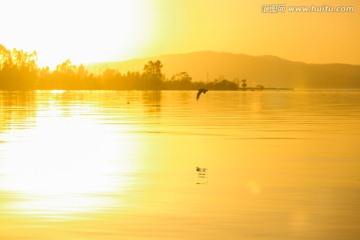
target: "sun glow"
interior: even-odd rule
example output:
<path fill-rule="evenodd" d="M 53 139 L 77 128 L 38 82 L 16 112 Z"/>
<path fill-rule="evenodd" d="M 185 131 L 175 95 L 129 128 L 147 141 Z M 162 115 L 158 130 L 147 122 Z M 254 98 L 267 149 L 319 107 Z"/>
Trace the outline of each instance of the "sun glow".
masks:
<path fill-rule="evenodd" d="M 136 171 L 136 166 L 130 156 L 134 147 L 133 142 L 125 137 L 114 141 L 111 126 L 98 124 L 90 117 L 85 118 L 80 116 L 78 109 L 62 109 L 54 104 L 48 107 L 48 111 L 38 112 L 35 128 L 21 131 L 23 141 L 17 141 L 18 132 L 12 132 L 8 135 L 6 151 L 2 152 L 2 156 L 5 160 L 1 163 L 0 176 L 0 189 L 10 192 L 19 197 L 18 201 L 13 201 L 10 208 L 15 212 L 23 214 L 34 214 L 41 217 L 52 217 L 59 218 L 68 217 L 74 214 L 95 212 L 99 209 L 107 206 L 121 203 L 114 203 L 115 200 L 105 196 L 123 191 L 128 188 L 131 183 L 129 179 L 132 172 Z M 92 109 L 86 109 L 88 113 Z"/>
<path fill-rule="evenodd" d="M 0 15 L 0 22 L 5 23 L 1 27 L 0 37 L 1 43 L 10 48 L 20 48 L 29 51 L 37 51 L 39 65 L 53 67 L 67 59 L 71 59 L 74 64 L 119 60 L 135 57 L 143 52 L 146 45 L 151 39 L 152 11 L 150 1 L 142 0 L 79 0 L 75 1 L 69 0 L 56 0 L 46 1 L 42 0 L 26 1 L 15 0 L 6 2 L 2 8 L 7 10 Z M 14 18 L 16 11 L 16 16 L 21 16 L 20 20 L 8 21 Z"/>

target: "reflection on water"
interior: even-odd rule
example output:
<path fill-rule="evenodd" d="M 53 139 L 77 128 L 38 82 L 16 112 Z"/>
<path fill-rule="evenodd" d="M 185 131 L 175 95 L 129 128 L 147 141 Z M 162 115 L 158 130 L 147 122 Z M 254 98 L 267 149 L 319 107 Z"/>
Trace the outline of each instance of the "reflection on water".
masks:
<path fill-rule="evenodd" d="M 63 97 L 61 92 L 37 93 L 31 97 L 40 97 L 36 110 L 33 115 L 23 116 L 15 111 L 27 105 L 17 101 L 8 108 L 15 108 L 11 122 L 17 122 L 16 126 L 20 125 L 20 129 L 10 125 L 9 130 L 1 135 L 5 144 L 1 154 L 1 168 L 0 185 L 1 189 L 17 196 L 18 200 L 9 204 L 9 211 L 24 214 L 31 214 L 35 217 L 43 217 L 62 218 L 70 214 L 92 212 L 103 206 L 107 206 L 116 200 L 105 196 L 126 187 L 130 183 L 128 179 L 136 167 L 136 161 L 131 156 L 131 151 L 135 150 L 132 139 L 126 136 L 126 131 L 130 131 L 131 126 L 124 125 L 120 128 L 114 129 L 91 116 L 96 114 L 92 106 L 87 104 L 71 105 L 67 95 Z M 29 121 L 35 123 L 30 127 L 26 124 L 21 124 Z M 114 135 L 113 130 L 117 130 L 117 135 Z M 31 93 L 16 93 L 19 95 Z M 17 106 L 19 102 L 22 106 Z"/>
<path fill-rule="evenodd" d="M 360 91 L 322 91 L 209 92 L 196 102 L 196 91 L 63 91 L 0 92 L 0 239 L 214 239 L 357 239 L 360 234 L 360 153 L 358 146 L 360 138 Z"/>

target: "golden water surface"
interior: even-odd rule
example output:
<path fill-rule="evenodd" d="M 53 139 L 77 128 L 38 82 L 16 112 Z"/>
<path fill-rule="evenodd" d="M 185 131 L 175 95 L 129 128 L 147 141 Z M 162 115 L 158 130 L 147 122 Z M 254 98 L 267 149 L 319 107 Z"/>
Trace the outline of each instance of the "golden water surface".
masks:
<path fill-rule="evenodd" d="M 196 91 L 54 91 L 0 92 L 0 239 L 58 240 L 167 239 L 360 239 L 360 92 L 340 90 L 298 90 L 294 91 L 242 91 L 224 92 L 210 91 L 196 100 Z"/>

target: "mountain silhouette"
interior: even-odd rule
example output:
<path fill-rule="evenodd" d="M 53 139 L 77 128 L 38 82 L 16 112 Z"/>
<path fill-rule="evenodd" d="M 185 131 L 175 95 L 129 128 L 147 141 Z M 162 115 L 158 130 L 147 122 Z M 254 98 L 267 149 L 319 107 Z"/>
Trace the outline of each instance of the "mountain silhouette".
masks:
<path fill-rule="evenodd" d="M 353 65 L 336 63 L 332 64 L 310 64 L 286 60 L 275 56 L 253 56 L 242 54 L 223 53 L 217 52 L 205 51 L 182 54 L 175 54 L 161 55 L 148 58 L 138 59 L 116 62 L 107 62 L 88 65 L 88 69 L 93 72 L 100 72 L 108 68 L 116 69 L 123 73 L 130 71 L 142 72 L 144 65 L 151 60 L 160 60 L 163 65 L 163 72 L 167 78 L 181 72 L 186 72 L 192 77 L 193 81 L 212 81 L 215 79 L 224 79 L 232 81 L 238 81 L 245 78 L 250 88 L 259 85 L 267 87 L 302 88 L 360 88 L 360 65 Z"/>

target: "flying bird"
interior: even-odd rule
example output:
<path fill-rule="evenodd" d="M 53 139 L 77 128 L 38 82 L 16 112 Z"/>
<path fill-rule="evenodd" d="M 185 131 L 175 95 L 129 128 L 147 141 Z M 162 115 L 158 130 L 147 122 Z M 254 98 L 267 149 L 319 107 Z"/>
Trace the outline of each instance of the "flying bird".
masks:
<path fill-rule="evenodd" d="M 205 93 L 209 90 L 205 89 L 199 89 L 197 94 L 196 99 L 199 100 L 201 93 L 207 94 Z"/>

